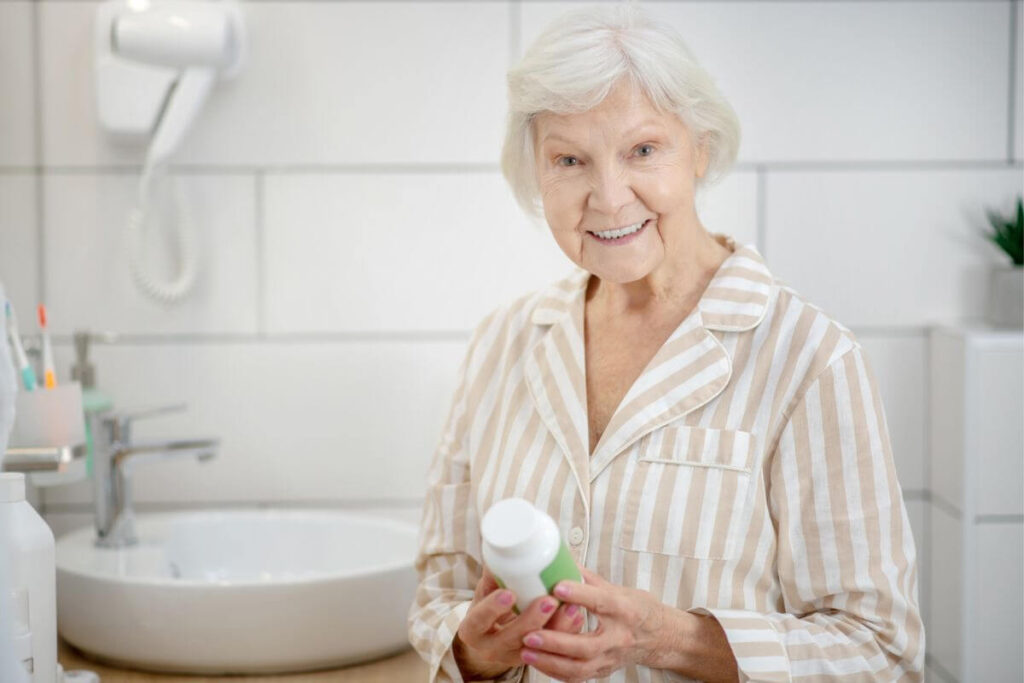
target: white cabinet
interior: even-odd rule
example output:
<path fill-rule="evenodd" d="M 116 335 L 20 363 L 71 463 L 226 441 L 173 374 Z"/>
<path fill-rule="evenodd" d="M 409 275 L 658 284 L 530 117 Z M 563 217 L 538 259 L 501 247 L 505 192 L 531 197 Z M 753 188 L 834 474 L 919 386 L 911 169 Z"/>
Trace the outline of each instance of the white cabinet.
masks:
<path fill-rule="evenodd" d="M 927 467 L 930 495 L 930 529 L 928 549 L 930 572 L 930 608 L 926 635 L 929 664 L 941 677 L 964 682 L 995 683 L 1024 681 L 1024 425 L 1024 335 L 1018 330 L 999 330 L 979 324 L 932 328 L 930 337 L 931 457 Z"/>

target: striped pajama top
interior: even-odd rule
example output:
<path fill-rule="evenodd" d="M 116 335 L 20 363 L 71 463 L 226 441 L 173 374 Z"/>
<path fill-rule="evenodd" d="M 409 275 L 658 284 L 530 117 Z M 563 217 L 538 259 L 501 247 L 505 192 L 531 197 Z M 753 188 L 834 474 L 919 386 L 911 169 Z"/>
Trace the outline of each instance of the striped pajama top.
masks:
<path fill-rule="evenodd" d="M 555 519 L 577 563 L 618 584 L 645 590 L 677 609 L 715 616 L 725 631 L 743 681 L 922 681 L 925 636 L 918 603 L 916 550 L 894 465 L 883 406 L 871 365 L 852 333 L 771 274 L 755 247 L 715 234 L 730 250 L 694 309 L 665 342 L 628 391 L 590 455 L 584 368 L 584 305 L 589 273 L 580 269 L 546 289 L 525 296 L 489 314 L 475 329 L 459 372 L 458 384 L 429 473 L 416 561 L 420 581 L 408 621 L 410 641 L 429 665 L 431 681 L 461 681 L 450 647 L 482 572 L 480 518 L 493 502 L 513 495 L 529 499 Z M 628 665 L 603 681 L 686 681 L 679 673 Z M 529 666 L 507 672 L 500 680 L 551 681 Z M 590 614 L 584 630 L 597 627 Z"/>

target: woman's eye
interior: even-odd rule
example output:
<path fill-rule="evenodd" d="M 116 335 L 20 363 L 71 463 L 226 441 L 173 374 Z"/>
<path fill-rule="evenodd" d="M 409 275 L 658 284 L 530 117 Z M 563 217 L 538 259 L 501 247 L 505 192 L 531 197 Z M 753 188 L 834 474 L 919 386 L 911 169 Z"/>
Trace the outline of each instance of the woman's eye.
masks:
<path fill-rule="evenodd" d="M 561 156 L 557 161 L 558 164 L 562 166 L 573 166 L 577 165 L 578 161 L 575 157 L 569 156 Z"/>
<path fill-rule="evenodd" d="M 647 144 L 643 144 L 636 149 L 640 152 L 642 156 L 650 156 L 650 154 L 653 154 L 654 149 L 653 145 Z M 643 151 L 645 149 L 650 151 L 645 154 Z"/>

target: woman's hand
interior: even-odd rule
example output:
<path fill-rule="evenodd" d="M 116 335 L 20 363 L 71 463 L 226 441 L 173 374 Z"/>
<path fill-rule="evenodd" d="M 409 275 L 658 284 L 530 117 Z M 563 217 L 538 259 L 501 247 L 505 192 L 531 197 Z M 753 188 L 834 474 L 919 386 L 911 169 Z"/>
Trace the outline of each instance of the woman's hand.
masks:
<path fill-rule="evenodd" d="M 548 629 L 531 630 L 523 639 L 522 661 L 553 678 L 564 681 L 582 681 L 606 676 L 632 662 L 658 669 L 663 651 L 672 641 L 675 624 L 673 611 L 649 592 L 611 584 L 598 575 L 584 568 L 582 572 L 586 584 L 562 581 L 555 587 L 555 595 L 567 603 L 580 605 L 598 617 L 599 625 L 594 632 L 582 634 L 559 633 Z"/>
<path fill-rule="evenodd" d="M 523 637 L 529 632 L 542 628 L 551 633 L 579 633 L 583 625 L 582 612 L 574 605 L 558 605 L 558 601 L 550 596 L 535 599 L 522 614 L 516 615 L 513 609 L 516 597 L 511 591 L 500 589 L 493 575 L 484 567 L 484 572 L 476 587 L 471 607 L 460 625 L 453 643 L 453 653 L 465 681 L 496 678 L 508 670 L 522 665 L 521 652 Z"/>

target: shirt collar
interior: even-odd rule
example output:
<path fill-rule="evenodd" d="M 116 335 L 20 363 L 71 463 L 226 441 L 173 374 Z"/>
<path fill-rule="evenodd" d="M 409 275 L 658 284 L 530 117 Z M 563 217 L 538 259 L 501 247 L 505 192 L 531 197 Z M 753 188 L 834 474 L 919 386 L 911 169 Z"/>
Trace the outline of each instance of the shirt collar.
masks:
<path fill-rule="evenodd" d="M 773 277 L 755 246 L 751 244 L 737 245 L 733 237 L 722 234 L 713 234 L 732 251 L 718 269 L 699 300 L 698 307 L 704 327 L 710 330 L 743 331 L 756 327 L 764 318 L 767 312 Z M 543 290 L 531 317 L 533 323 L 539 325 L 552 325 L 572 310 L 573 306 L 582 304 L 590 273 L 577 267 L 570 275 Z"/>

